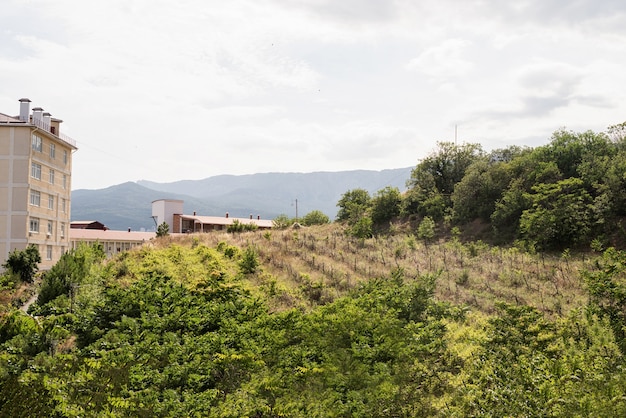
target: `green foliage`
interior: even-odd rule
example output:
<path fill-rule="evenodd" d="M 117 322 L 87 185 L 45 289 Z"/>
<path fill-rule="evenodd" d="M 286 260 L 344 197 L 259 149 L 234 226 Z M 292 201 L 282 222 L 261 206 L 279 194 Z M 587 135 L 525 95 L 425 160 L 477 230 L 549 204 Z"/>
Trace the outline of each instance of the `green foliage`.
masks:
<path fill-rule="evenodd" d="M 168 222 L 163 222 L 158 226 L 156 234 L 157 237 L 163 237 L 169 235 L 169 225 L 166 223 Z"/>
<path fill-rule="evenodd" d="M 482 150 L 479 144 L 469 144 L 457 145 L 451 142 L 438 142 L 438 149 L 420 163 L 413 171 L 410 179 L 408 183 L 411 187 L 422 187 L 423 181 L 427 178 L 432 179 L 436 190 L 445 195 L 449 195 L 453 193 L 456 184 L 461 181 L 465 174 L 465 170 L 482 154 Z"/>
<path fill-rule="evenodd" d="M 248 246 L 244 251 L 239 262 L 239 266 L 240 270 L 243 274 L 252 274 L 256 272 L 260 264 L 259 257 L 257 249 L 252 246 Z"/>
<path fill-rule="evenodd" d="M 431 217 L 426 216 L 422 220 L 419 225 L 417 231 L 417 237 L 423 240 L 429 241 L 433 239 L 435 235 L 435 227 L 436 225 L 434 221 Z"/>
<path fill-rule="evenodd" d="M 259 228 L 256 224 L 251 222 L 247 223 L 240 222 L 239 220 L 234 220 L 227 228 L 227 232 L 231 233 L 235 233 L 247 231 L 253 231 Z"/>
<path fill-rule="evenodd" d="M 506 164 L 500 161 L 487 161 L 480 158 L 468 167 L 462 179 L 456 184 L 454 192 L 451 197 L 453 207 L 455 215 L 460 222 L 467 222 L 477 219 L 489 220 L 495 209 L 496 202 L 507 187 L 511 176 Z"/>
<path fill-rule="evenodd" d="M 480 345 L 480 350 L 474 355 L 463 382 L 452 402 L 455 416 L 611 416 L 615 413 L 622 415 L 625 410 L 623 358 L 613 340 L 611 332 L 606 323 L 592 315 L 576 311 L 564 322 L 557 324 L 546 320 L 541 314 L 529 307 L 500 304 L 498 315 L 490 320 L 487 337 Z M 607 374 L 613 375 L 610 381 L 606 379 Z"/>
<path fill-rule="evenodd" d="M 347 231 L 348 234 L 361 240 L 364 240 L 373 236 L 373 221 L 368 217 L 362 217 L 355 222 Z"/>
<path fill-rule="evenodd" d="M 376 192 L 370 203 L 371 207 L 370 212 L 370 216 L 374 224 L 380 224 L 387 223 L 400 214 L 401 210 L 402 197 L 398 188 L 388 186 Z"/>
<path fill-rule="evenodd" d="M 337 204 L 339 208 L 336 218 L 337 221 L 353 224 L 366 215 L 371 203 L 371 198 L 368 191 L 358 188 L 345 192 Z"/>
<path fill-rule="evenodd" d="M 437 302 L 434 295 L 451 284 L 457 290 L 480 279 L 470 264 L 480 264 L 485 273 L 491 268 L 480 263 L 492 257 L 498 269 L 509 263 L 482 242 L 447 246 L 448 266 L 457 260 L 463 268 L 438 275 L 420 275 L 397 268 L 373 279 L 353 281 L 349 289 L 339 295 L 330 280 L 291 268 L 299 283 L 295 289 L 285 289 L 285 276 L 243 274 L 246 258 L 258 273 L 269 253 L 249 242 L 243 249 L 229 243 L 242 241 L 238 236 L 225 236 L 213 249 L 197 239 L 192 243 L 146 246 L 103 263 L 99 248 L 83 246 L 65 256 L 43 279 L 51 284 L 66 276 L 74 286 L 72 313 L 67 292 L 48 300 L 36 318 L 14 309 L 0 317 L 0 416 L 217 416 L 287 416 L 291 417 L 364 416 L 372 417 L 439 416 L 622 416 L 626 414 L 626 360 L 624 356 L 626 309 L 626 255 L 611 248 L 583 274 L 590 294 L 590 305 L 555 320 L 520 302 L 515 304 L 496 303 L 494 314 L 479 313 L 468 307 Z M 282 232 L 283 240 L 257 238 L 269 247 L 288 245 L 300 252 L 311 251 L 311 228 L 296 235 Z M 315 303 L 291 309 L 269 309 L 268 299 L 288 296 L 299 292 Z M 390 238 L 387 254 L 405 252 L 417 243 Z M 559 259 L 566 269 L 575 262 L 576 252 L 563 251 Z M 379 248 L 368 242 L 366 253 L 376 259 Z M 455 252 L 471 254 L 471 260 L 454 259 Z M 496 277 L 488 286 L 500 286 Z M 509 255 L 522 256 L 511 249 Z"/>
<path fill-rule="evenodd" d="M 32 283 L 38 270 L 38 265 L 41 261 L 41 257 L 37 245 L 29 244 L 25 250 L 14 250 L 10 252 L 8 257 L 3 266 L 4 268 L 8 269 L 13 273 L 19 276 L 21 281 L 27 283 Z"/>
<path fill-rule="evenodd" d="M 239 248 L 235 246 L 229 245 L 225 242 L 221 241 L 217 244 L 216 249 L 219 251 L 223 253 L 226 257 L 230 259 L 234 259 L 240 252 Z"/>
<path fill-rule="evenodd" d="M 404 206 L 404 212 L 408 214 L 418 214 L 424 216 L 430 216 L 437 220 L 442 219 L 445 208 L 452 207 L 450 198 L 456 186 L 463 178 L 468 167 L 478 159 L 483 153 L 479 144 L 469 144 L 457 145 L 451 142 L 439 142 L 437 150 L 421 161 L 411 173 L 411 178 L 406 182 L 409 189 L 409 199 Z"/>
<path fill-rule="evenodd" d="M 295 221 L 290 218 L 285 214 L 281 214 L 274 219 L 273 220 L 273 227 L 277 229 L 284 229 L 294 224 Z"/>
<path fill-rule="evenodd" d="M 317 225 L 322 225 L 330 223 L 330 219 L 327 215 L 322 212 L 318 210 L 313 210 L 305 215 L 301 220 L 301 223 L 306 226 Z"/>
<path fill-rule="evenodd" d="M 523 212 L 520 219 L 520 229 L 522 236 L 527 240 L 534 243 L 543 249 L 560 248 L 579 243 L 588 238 L 594 221 L 591 196 L 584 188 L 582 180 L 575 178 L 571 178 L 552 184 L 539 184 L 533 187 L 533 193 L 525 196 L 532 203 L 532 207 Z"/>
<path fill-rule="evenodd" d="M 608 318 L 612 327 L 614 333 L 622 352 L 626 355 L 626 252 L 616 250 L 615 248 L 609 248 L 603 253 L 602 258 L 597 261 L 597 269 L 584 271 L 583 274 L 591 298 L 590 302 L 592 307 L 600 313 Z"/>
<path fill-rule="evenodd" d="M 83 244 L 76 249 L 71 250 L 62 255 L 59 261 L 48 271 L 43 276 L 43 277 L 37 300 L 37 305 L 41 308 L 49 302 L 62 295 L 70 296 L 72 289 L 85 283 L 92 265 L 103 260 L 105 256 L 101 245 L 97 244 L 90 246 Z M 41 314 L 44 312 L 38 309 L 37 313 Z"/>

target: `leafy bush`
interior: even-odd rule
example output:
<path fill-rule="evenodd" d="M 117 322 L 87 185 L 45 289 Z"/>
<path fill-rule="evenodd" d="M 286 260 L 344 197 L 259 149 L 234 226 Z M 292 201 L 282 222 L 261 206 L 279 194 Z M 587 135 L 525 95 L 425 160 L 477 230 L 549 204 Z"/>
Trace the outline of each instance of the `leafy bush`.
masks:
<path fill-rule="evenodd" d="M 258 252 L 253 246 L 248 246 L 244 251 L 241 259 L 239 262 L 239 268 L 243 274 L 251 274 L 256 272 L 259 265 Z"/>
<path fill-rule="evenodd" d="M 322 212 L 318 210 L 313 210 L 307 214 L 301 219 L 301 223 L 306 226 L 317 225 L 323 225 L 329 223 L 331 219 L 327 215 Z"/>
<path fill-rule="evenodd" d="M 33 283 L 35 275 L 38 270 L 38 265 L 41 261 L 41 257 L 37 246 L 33 244 L 29 244 L 27 248 L 23 250 L 15 250 L 10 252 L 9 256 L 3 265 L 4 268 L 8 269 L 13 273 L 19 276 L 20 280 L 26 283 Z"/>
<path fill-rule="evenodd" d="M 281 214 L 274 219 L 273 220 L 273 227 L 277 229 L 283 229 L 287 228 L 295 222 L 285 214 Z"/>
<path fill-rule="evenodd" d="M 231 233 L 235 233 L 247 231 L 253 231 L 257 229 L 258 229 L 258 227 L 255 223 L 249 222 L 251 223 L 245 223 L 241 222 L 238 220 L 234 220 L 227 228 L 227 232 Z"/>

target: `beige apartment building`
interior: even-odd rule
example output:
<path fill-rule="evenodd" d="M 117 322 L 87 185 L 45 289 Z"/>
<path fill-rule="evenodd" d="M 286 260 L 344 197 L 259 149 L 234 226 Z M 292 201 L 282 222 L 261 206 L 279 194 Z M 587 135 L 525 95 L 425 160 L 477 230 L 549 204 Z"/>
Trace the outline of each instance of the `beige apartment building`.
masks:
<path fill-rule="evenodd" d="M 0 112 L 0 264 L 4 263 L 12 250 L 24 250 L 29 244 L 37 244 L 42 260 L 39 269 L 46 270 L 56 263 L 64 252 L 69 249 L 69 243 L 72 153 L 77 149 L 75 141 L 59 132 L 62 120 L 53 118 L 40 107 L 34 107 L 31 114 L 29 99 L 20 99 L 20 112 L 18 116 L 10 116 Z"/>

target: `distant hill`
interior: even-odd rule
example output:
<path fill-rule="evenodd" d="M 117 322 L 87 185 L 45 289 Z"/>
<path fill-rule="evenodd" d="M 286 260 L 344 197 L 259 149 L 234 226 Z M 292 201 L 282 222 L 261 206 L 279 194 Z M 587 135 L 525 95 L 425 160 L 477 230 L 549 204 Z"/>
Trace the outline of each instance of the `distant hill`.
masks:
<path fill-rule="evenodd" d="M 361 170 L 334 172 L 296 173 L 266 173 L 247 175 L 219 175 L 200 180 L 185 180 L 169 183 L 159 183 L 143 180 L 136 182 L 129 182 L 103 189 L 95 190 L 78 189 L 72 192 L 72 220 L 98 220 L 113 229 L 151 229 L 155 227 L 151 215 L 151 202 L 158 199 L 183 199 L 185 214 L 220 215 L 227 213 L 235 217 L 261 216 L 266 219 L 272 219 L 283 213 L 294 218 L 296 214 L 296 198 L 299 217 L 313 210 L 320 210 L 333 219 L 337 212 L 336 204 L 344 192 L 356 188 L 363 188 L 373 193 L 387 186 L 398 187 L 401 191 L 405 190 L 405 184 L 413 167 L 378 171 Z"/>
<path fill-rule="evenodd" d="M 122 230 L 128 228 L 135 230 L 145 229 L 150 230 L 155 228 L 151 208 L 152 201 L 165 198 L 185 200 L 186 204 L 198 206 L 203 211 L 211 212 L 217 209 L 198 199 L 192 197 L 174 193 L 164 193 L 141 186 L 133 182 L 128 182 L 103 189 L 93 190 L 78 189 L 72 192 L 71 221 L 86 220 L 95 220 L 103 222 L 108 228 Z"/>

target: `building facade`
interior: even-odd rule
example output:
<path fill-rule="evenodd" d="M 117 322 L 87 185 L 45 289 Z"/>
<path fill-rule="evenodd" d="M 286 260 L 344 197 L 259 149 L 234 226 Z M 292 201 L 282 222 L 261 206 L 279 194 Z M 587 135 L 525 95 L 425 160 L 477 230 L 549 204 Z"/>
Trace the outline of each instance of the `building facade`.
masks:
<path fill-rule="evenodd" d="M 92 245 L 97 243 L 101 244 L 104 251 L 107 257 L 111 257 L 120 253 L 127 251 L 151 241 L 156 237 L 156 232 L 145 232 L 126 230 L 128 231 L 111 230 L 99 221 L 72 221 L 70 229 L 70 248 L 75 249 L 82 244 Z"/>
<path fill-rule="evenodd" d="M 203 233 L 215 231 L 226 231 L 228 227 L 236 222 L 244 225 L 251 224 L 255 225 L 259 229 L 271 229 L 273 226 L 273 220 L 263 219 L 259 216 L 255 217 L 251 215 L 247 218 L 243 218 L 231 217 L 227 212 L 224 217 L 218 216 L 204 216 L 196 215 L 196 211 L 191 215 L 185 215 L 183 212 L 183 200 L 161 199 L 152 202 L 152 216 L 157 226 L 164 222 L 168 224 L 169 232 L 174 234 L 183 233 Z"/>
<path fill-rule="evenodd" d="M 75 141 L 59 132 L 62 120 L 53 118 L 40 107 L 33 108 L 31 115 L 29 99 L 20 99 L 20 116 L 11 116 L 0 113 L 0 264 L 4 263 L 12 250 L 24 250 L 30 243 L 38 246 L 42 261 L 38 268 L 46 271 L 57 262 L 63 253 L 69 249 L 69 238 L 71 199 L 72 154 L 77 149 Z"/>

